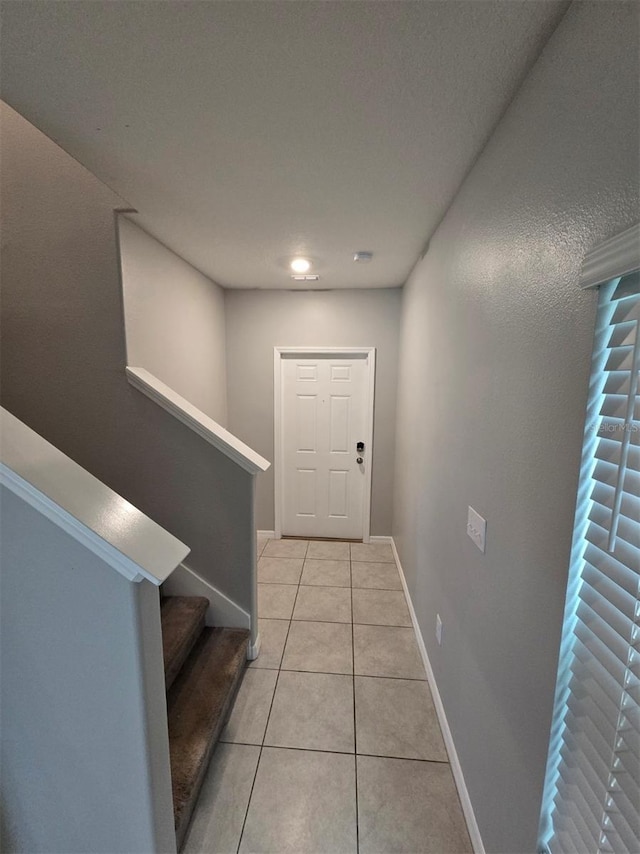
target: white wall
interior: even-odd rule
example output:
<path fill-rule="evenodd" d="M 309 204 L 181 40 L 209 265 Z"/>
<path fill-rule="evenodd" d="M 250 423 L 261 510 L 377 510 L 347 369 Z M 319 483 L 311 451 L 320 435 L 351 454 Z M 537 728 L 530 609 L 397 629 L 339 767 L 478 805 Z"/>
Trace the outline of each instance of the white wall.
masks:
<path fill-rule="evenodd" d="M 226 290 L 229 429 L 266 458 L 273 461 L 274 437 L 274 400 L 273 347 L 278 346 L 372 346 L 376 347 L 376 369 L 371 534 L 387 535 L 391 532 L 393 468 L 394 464 L 398 334 L 401 291 L 396 289 L 350 291 L 300 292 L 265 290 L 252 291 Z M 256 527 L 265 530 L 274 529 L 274 482 L 272 468 L 257 479 Z"/>
<path fill-rule="evenodd" d="M 2 674 L 2 850 L 6 852 L 104 854 L 175 851 L 158 588 L 145 580 L 138 584 L 127 581 L 103 561 L 5 487 L 0 488 L 2 529 L 1 548 L 2 576 L 0 663 Z"/>
<path fill-rule="evenodd" d="M 568 567 L 590 361 L 596 293 L 579 291 L 576 280 L 585 251 L 639 219 L 639 119 L 638 4 L 583 2 L 572 5 L 467 179 L 403 292 L 394 534 L 487 851 L 528 853 L 535 850 Z M 468 504 L 488 519 L 486 555 L 481 554 L 464 532 Z M 436 612 L 444 625 L 442 648 L 435 643 Z"/>
<path fill-rule="evenodd" d="M 128 364 L 146 369 L 224 427 L 227 419 L 224 293 L 222 289 L 124 216 L 119 216 L 119 228 Z"/>

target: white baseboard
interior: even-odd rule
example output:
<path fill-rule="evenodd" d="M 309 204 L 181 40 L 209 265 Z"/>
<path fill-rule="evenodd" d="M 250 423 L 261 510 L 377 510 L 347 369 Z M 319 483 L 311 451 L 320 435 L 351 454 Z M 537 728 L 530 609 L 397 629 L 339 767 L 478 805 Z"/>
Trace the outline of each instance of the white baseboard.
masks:
<path fill-rule="evenodd" d="M 419 649 L 425 668 L 429 685 L 448 754 L 452 772 L 457 788 L 472 844 L 475 854 L 485 854 L 485 850 L 463 774 L 443 704 L 441 699 L 412 601 L 407 585 L 403 570 L 393 538 L 371 538 L 372 541 L 390 541 L 410 613 Z"/>
<path fill-rule="evenodd" d="M 392 544 L 393 541 L 391 536 L 385 535 L 371 535 L 368 541 L 373 544 Z M 275 537 L 275 531 L 271 530 L 257 530 L 257 537 L 263 539 L 267 538 L 274 539 Z"/>
<path fill-rule="evenodd" d="M 251 615 L 203 578 L 184 564 L 180 564 L 164 583 L 162 587 L 164 594 L 171 595 L 204 596 L 209 600 L 210 604 L 205 616 L 205 622 L 207 626 L 233 627 L 251 629 Z"/>
<path fill-rule="evenodd" d="M 258 658 L 261 646 L 261 638 L 258 632 L 254 643 L 249 643 L 247 654 L 247 660 L 252 661 Z"/>

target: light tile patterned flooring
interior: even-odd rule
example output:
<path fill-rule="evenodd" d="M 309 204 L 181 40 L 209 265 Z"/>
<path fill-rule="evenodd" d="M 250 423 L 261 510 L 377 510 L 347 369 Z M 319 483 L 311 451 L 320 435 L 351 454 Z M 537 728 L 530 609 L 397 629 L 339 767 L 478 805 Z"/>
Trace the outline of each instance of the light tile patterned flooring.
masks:
<path fill-rule="evenodd" d="M 280 854 L 390 854 L 468 854 L 472 849 L 390 545 L 296 540 L 258 541 L 259 622 L 262 647 L 259 658 L 248 667 L 230 719 L 213 756 L 185 846 L 186 854 L 227 854 L 245 852 Z"/>

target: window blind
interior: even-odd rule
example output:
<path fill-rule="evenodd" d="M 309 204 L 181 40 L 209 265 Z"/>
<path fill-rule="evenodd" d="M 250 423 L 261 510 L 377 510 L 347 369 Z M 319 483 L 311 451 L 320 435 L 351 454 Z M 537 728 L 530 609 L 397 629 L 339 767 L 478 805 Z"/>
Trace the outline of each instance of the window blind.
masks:
<path fill-rule="evenodd" d="M 557 854 L 640 853 L 640 333 L 640 272 L 617 278 L 600 288 L 586 427 L 556 698 L 541 827 L 541 850 Z"/>

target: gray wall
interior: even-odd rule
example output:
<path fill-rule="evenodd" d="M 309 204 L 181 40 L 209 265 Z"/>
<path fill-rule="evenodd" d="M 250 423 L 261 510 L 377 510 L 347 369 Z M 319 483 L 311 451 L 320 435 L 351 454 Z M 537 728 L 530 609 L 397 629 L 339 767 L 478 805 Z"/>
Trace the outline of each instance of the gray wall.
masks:
<path fill-rule="evenodd" d="M 394 456 L 398 334 L 401 292 L 398 288 L 363 291 L 292 292 L 288 291 L 226 291 L 228 396 L 229 430 L 272 462 L 274 457 L 274 405 L 273 346 L 376 346 L 376 364 L 374 442 L 372 483 L 371 534 L 389 536 L 391 529 Z M 272 468 L 257 479 L 257 499 L 256 516 L 258 529 L 270 530 L 274 529 L 274 481 Z"/>
<path fill-rule="evenodd" d="M 127 383 L 125 372 L 125 341 L 114 208 L 124 203 L 68 155 L 6 105 L 1 105 L 2 255 L 1 347 L 0 386 L 4 407 L 190 547 L 189 566 L 249 612 L 251 603 L 252 527 L 253 515 L 251 476 Z"/>
<path fill-rule="evenodd" d="M 119 216 L 119 228 L 128 361 L 129 365 L 146 369 L 224 427 L 227 419 L 226 384 L 224 291 L 219 286 L 203 275 L 124 216 Z"/>
<path fill-rule="evenodd" d="M 2 527 L 1 550 L 2 573 L 1 630 L 0 640 L 2 681 L 2 848 L 4 852 L 103 854 L 142 852 L 175 852 L 158 589 L 149 582 L 131 583 L 9 490 L 0 489 Z"/>
<path fill-rule="evenodd" d="M 573 4 L 471 172 L 403 293 L 394 516 L 394 534 L 487 851 L 512 853 L 535 850 L 568 567 L 590 361 L 596 293 L 579 291 L 577 276 L 585 251 L 639 219 L 638 108 L 638 4 L 585 2 Z M 464 532 L 468 504 L 488 519 L 486 555 L 481 554 Z M 436 612 L 444 624 L 442 648 L 435 643 Z"/>

